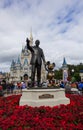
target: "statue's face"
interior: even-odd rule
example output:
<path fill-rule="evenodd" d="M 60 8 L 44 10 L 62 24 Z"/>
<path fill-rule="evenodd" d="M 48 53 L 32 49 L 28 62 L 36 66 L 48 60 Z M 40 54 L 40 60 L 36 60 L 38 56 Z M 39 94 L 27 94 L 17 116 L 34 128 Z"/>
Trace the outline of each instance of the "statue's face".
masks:
<path fill-rule="evenodd" d="M 38 45 L 39 47 L 39 43 L 35 43 L 37 47 Z"/>
<path fill-rule="evenodd" d="M 48 65 L 49 70 L 53 70 L 54 67 L 53 64 L 49 64 L 51 65 Z"/>
<path fill-rule="evenodd" d="M 37 40 L 35 42 L 36 46 L 39 46 L 40 42 L 41 41 Z"/>

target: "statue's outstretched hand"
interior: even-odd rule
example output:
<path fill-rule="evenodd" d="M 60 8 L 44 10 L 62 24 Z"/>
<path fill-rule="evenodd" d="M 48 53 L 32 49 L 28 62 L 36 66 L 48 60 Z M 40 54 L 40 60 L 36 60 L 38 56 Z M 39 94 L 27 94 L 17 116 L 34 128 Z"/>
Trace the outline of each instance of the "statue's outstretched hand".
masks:
<path fill-rule="evenodd" d="M 26 42 L 29 44 L 30 41 L 27 37 Z"/>

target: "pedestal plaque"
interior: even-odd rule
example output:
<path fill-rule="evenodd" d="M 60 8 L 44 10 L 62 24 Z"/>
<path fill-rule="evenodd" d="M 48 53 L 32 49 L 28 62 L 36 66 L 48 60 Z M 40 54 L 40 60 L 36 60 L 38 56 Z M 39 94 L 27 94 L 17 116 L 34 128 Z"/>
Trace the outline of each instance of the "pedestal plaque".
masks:
<path fill-rule="evenodd" d="M 54 106 L 62 104 L 66 104 L 65 105 L 70 103 L 69 97 L 68 99 L 65 95 L 65 93 L 64 89 L 60 88 L 62 89 L 23 89 L 22 91 L 22 95 L 20 99 L 20 105 L 26 105 L 35 107 L 35 106 L 39 107 L 40 106 Z"/>

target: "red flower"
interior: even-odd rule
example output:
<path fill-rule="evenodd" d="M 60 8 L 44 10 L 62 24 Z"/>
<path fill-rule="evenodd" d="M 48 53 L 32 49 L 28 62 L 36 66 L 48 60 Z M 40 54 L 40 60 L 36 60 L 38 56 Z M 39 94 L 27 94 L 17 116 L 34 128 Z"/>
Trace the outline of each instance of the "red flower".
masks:
<path fill-rule="evenodd" d="M 70 98 L 70 104 L 66 105 L 63 105 L 51 107 L 47 107 L 43 106 L 39 107 L 31 107 L 26 105 L 24 106 L 19 106 L 19 102 L 20 98 L 21 95 L 15 95 L 7 97 L 1 97 L 0 100 L 0 129 L 5 130 L 11 129 L 14 130 L 33 130 L 35 129 L 40 130 L 44 129 L 42 130 L 74 130 L 72 129 L 82 130 L 83 128 L 83 96 L 78 95 L 74 95 L 70 94 L 72 95 L 65 95 Z"/>

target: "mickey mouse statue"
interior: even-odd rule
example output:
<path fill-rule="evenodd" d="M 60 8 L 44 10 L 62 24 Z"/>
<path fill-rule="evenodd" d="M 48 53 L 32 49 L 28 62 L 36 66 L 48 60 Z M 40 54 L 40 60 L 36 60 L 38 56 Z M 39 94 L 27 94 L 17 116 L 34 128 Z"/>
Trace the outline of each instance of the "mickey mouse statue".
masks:
<path fill-rule="evenodd" d="M 48 72 L 47 74 L 47 78 L 49 82 L 47 86 L 50 87 L 55 87 L 55 80 L 54 79 L 55 75 L 54 71 L 55 63 L 50 63 L 50 61 L 47 61 L 45 67 Z"/>

